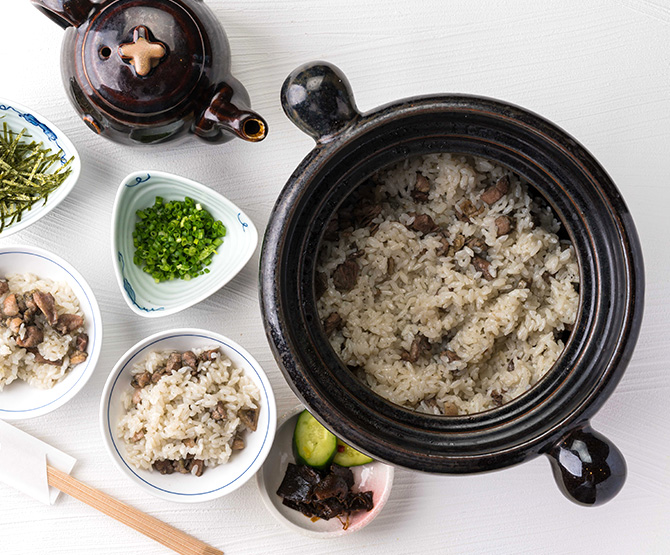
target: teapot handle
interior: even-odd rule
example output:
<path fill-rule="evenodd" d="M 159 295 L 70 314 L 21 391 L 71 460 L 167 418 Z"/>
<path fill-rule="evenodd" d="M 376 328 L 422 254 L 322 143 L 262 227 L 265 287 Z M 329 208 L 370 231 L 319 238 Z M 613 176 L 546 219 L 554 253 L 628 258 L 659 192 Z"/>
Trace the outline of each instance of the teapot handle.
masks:
<path fill-rule="evenodd" d="M 97 9 L 98 5 L 89 0 L 31 0 L 31 3 L 53 21 L 63 28 L 71 26 L 77 27 L 86 21 L 93 10 Z"/>
<path fill-rule="evenodd" d="M 588 422 L 583 422 L 576 428 L 569 432 L 550 448 L 547 452 L 557 484 L 564 495 L 576 503 L 589 506 L 601 505 L 614 497 L 623 487 L 627 473 L 625 460 L 619 449 L 606 438 L 591 428 Z"/>
<path fill-rule="evenodd" d="M 326 143 L 357 121 L 361 115 L 357 108 L 349 82 L 341 70 L 328 62 L 318 61 L 305 64 L 295 69 L 286 79 L 281 89 L 281 101 L 284 111 L 288 117 L 297 127 L 320 143 Z"/>

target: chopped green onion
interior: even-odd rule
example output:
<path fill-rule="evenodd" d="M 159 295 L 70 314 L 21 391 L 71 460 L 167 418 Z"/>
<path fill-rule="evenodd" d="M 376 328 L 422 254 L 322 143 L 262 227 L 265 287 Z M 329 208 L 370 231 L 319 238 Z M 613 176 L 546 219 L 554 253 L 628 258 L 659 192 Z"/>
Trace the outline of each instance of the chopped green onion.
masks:
<path fill-rule="evenodd" d="M 154 278 L 157 283 L 174 279 L 189 280 L 210 271 L 205 267 L 210 264 L 225 235 L 225 226 L 219 221 L 215 221 L 209 212 L 188 196 L 182 201 L 170 201 L 166 203 L 161 197 L 157 197 L 152 207 L 136 211 L 138 218 L 133 235 L 135 249 L 134 262 Z"/>

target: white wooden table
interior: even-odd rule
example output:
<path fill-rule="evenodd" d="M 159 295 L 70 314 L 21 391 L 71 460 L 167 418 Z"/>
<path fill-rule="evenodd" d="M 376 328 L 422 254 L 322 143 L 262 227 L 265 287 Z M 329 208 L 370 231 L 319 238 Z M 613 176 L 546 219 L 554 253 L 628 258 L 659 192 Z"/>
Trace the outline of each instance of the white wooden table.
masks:
<path fill-rule="evenodd" d="M 257 146 L 239 141 L 215 148 L 194 140 L 182 145 L 142 149 L 119 146 L 94 135 L 79 121 L 66 98 L 59 72 L 61 30 L 24 0 L 3 0 L 0 18 L 0 95 L 34 108 L 57 124 L 78 147 L 84 166 L 76 189 L 55 211 L 28 229 L 0 243 L 42 245 L 72 262 L 92 285 L 103 312 L 105 339 L 101 358 L 93 378 L 73 401 L 47 416 L 16 425 L 80 459 L 74 476 L 224 550 L 227 554 L 472 553 L 670 553 L 670 428 L 667 408 L 670 391 L 670 257 L 668 253 L 670 190 L 670 4 L 667 0 L 525 1 L 429 0 L 409 2 L 382 0 L 323 2 L 316 0 L 208 0 L 231 40 L 234 73 L 248 88 L 254 107 L 269 121 L 270 136 Z M 538 112 L 573 134 L 598 158 L 620 188 L 635 218 L 644 250 L 647 275 L 646 313 L 636 353 L 620 385 L 594 420 L 594 426 L 612 439 L 626 456 L 630 472 L 625 488 L 610 504 L 591 510 L 568 502 L 555 487 L 547 459 L 541 458 L 501 472 L 468 477 L 443 477 L 398 470 L 392 496 L 380 516 L 366 529 L 347 538 L 324 541 L 306 539 L 282 528 L 263 507 L 254 480 L 226 498 L 196 506 L 175 505 L 149 496 L 118 472 L 104 450 L 97 420 L 102 385 L 115 362 L 127 348 L 150 333 L 176 326 L 200 326 L 223 333 L 245 346 L 262 363 L 272 382 L 281 413 L 297 403 L 272 356 L 264 334 L 257 296 L 258 252 L 234 281 L 209 299 L 176 316 L 150 320 L 136 316 L 125 306 L 113 275 L 110 242 L 111 207 L 118 184 L 131 170 L 158 169 L 184 175 L 214 188 L 242 207 L 262 232 L 278 192 L 313 143 L 283 116 L 278 93 L 285 76 L 298 64 L 321 58 L 339 65 L 349 77 L 361 110 L 417 93 L 460 92 L 496 97 Z M 55 506 L 45 507 L 0 483 L 0 553 L 66 555 L 161 554 L 167 550 L 68 497 L 62 497 Z"/>

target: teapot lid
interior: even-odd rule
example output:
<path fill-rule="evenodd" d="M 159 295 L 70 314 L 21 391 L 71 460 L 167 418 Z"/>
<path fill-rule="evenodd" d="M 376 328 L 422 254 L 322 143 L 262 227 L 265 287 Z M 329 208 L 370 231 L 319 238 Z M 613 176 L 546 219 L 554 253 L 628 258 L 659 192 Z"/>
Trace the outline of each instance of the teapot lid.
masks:
<path fill-rule="evenodd" d="M 207 46 L 199 24 L 183 5 L 171 0 L 121 0 L 105 6 L 93 17 L 85 31 L 81 51 L 81 64 L 85 78 L 93 93 L 91 100 L 105 110 L 111 109 L 129 115 L 143 116 L 157 114 L 174 107 L 190 96 L 198 84 L 205 69 Z"/>

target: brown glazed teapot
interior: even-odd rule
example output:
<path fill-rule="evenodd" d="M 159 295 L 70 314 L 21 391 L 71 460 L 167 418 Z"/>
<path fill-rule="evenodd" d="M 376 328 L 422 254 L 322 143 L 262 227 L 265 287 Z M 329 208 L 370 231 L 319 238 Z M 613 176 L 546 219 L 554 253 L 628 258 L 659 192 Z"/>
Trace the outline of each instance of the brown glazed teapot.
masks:
<path fill-rule="evenodd" d="M 224 31 L 209 8 L 200 0 L 105 0 L 98 2 L 87 0 L 31 0 L 34 5 L 66 30 L 62 48 L 62 74 L 69 98 L 86 124 L 96 133 L 118 142 L 128 144 L 154 144 L 193 134 L 210 143 L 223 143 L 236 136 L 252 142 L 265 139 L 268 127 L 263 118 L 249 109 L 249 96 L 244 88 L 230 73 L 230 48 Z"/>

